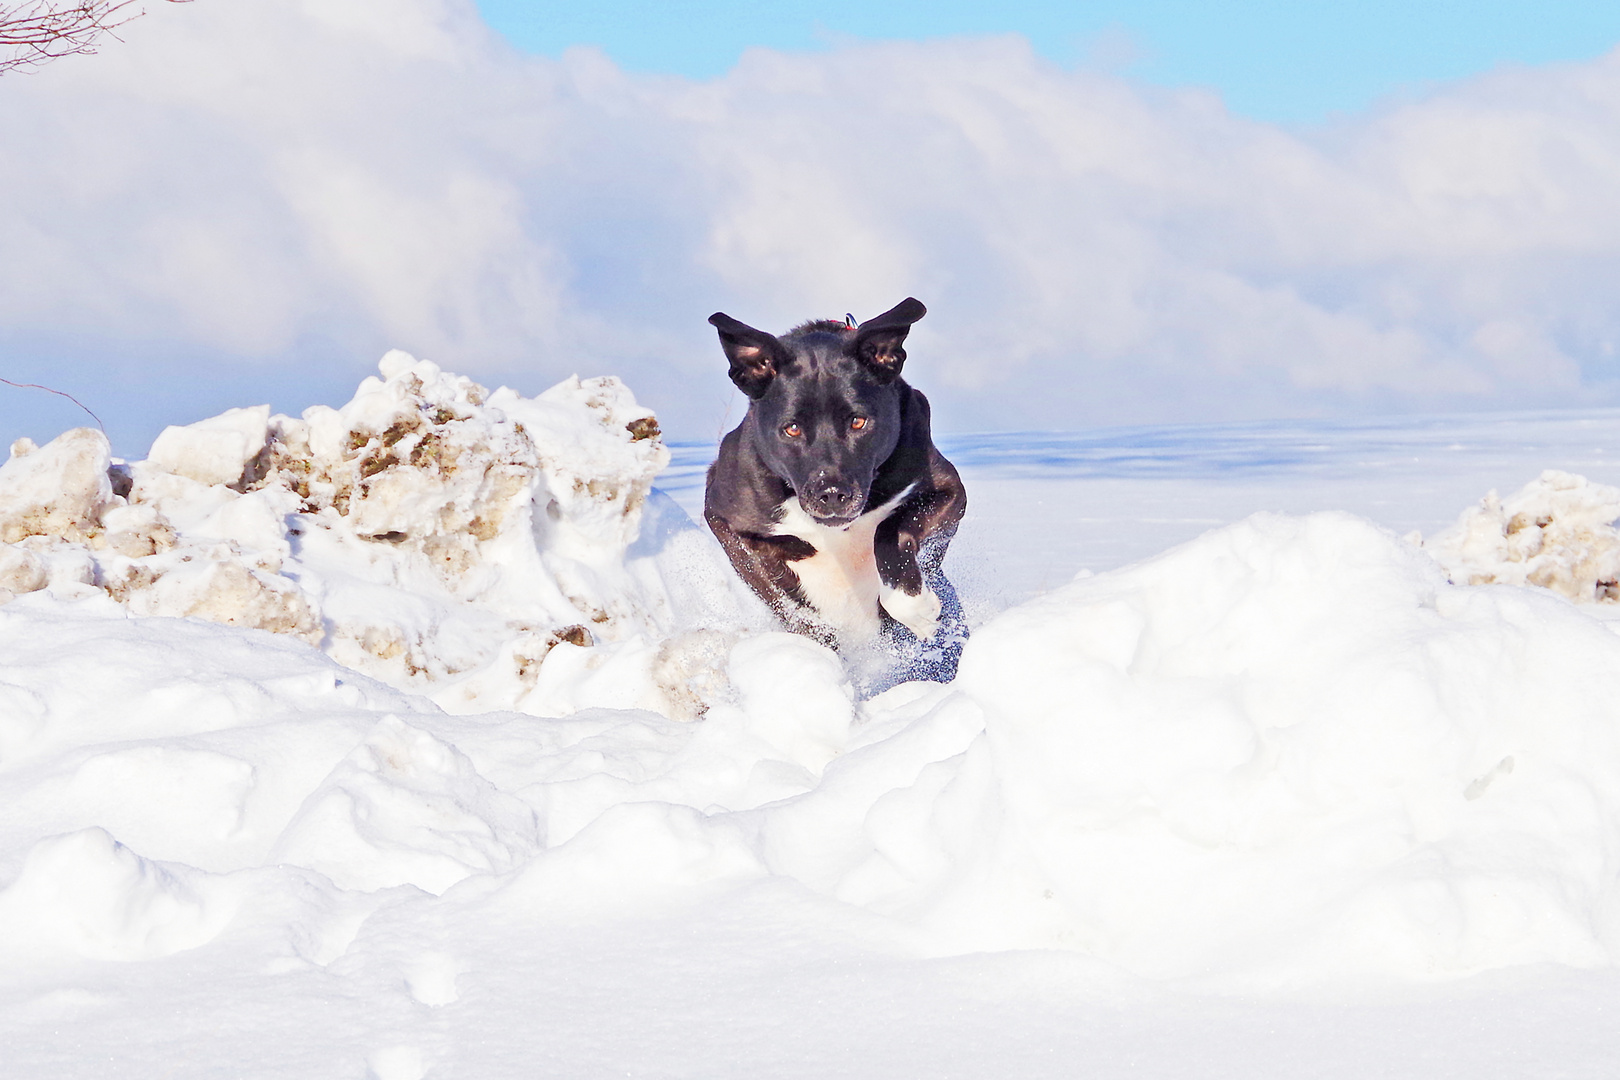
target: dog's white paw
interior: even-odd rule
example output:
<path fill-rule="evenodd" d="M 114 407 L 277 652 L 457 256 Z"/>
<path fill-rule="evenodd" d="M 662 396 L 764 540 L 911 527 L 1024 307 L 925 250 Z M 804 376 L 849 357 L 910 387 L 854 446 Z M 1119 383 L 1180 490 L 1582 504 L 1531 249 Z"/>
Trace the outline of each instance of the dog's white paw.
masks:
<path fill-rule="evenodd" d="M 941 606 L 941 600 L 925 585 L 917 596 L 912 596 L 899 589 L 883 584 L 880 591 L 880 603 L 889 615 L 905 626 L 921 641 L 929 641 L 938 629 Z"/>

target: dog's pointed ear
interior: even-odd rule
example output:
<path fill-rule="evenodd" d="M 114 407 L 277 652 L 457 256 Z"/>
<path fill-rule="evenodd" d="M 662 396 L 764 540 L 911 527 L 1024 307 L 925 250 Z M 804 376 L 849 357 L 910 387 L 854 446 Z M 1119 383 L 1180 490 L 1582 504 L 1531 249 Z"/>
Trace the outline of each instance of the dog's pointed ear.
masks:
<path fill-rule="evenodd" d="M 776 337 L 747 325 L 723 313 L 715 312 L 707 321 L 717 329 L 722 347 L 730 363 L 730 379 L 751 399 L 758 399 L 764 394 L 780 369 L 784 350 Z"/>
<path fill-rule="evenodd" d="M 857 330 L 853 347 L 858 360 L 884 382 L 891 381 L 900 374 L 906 355 L 903 344 L 913 324 L 926 314 L 926 308 L 920 301 L 909 297 L 888 311 L 862 323 Z"/>

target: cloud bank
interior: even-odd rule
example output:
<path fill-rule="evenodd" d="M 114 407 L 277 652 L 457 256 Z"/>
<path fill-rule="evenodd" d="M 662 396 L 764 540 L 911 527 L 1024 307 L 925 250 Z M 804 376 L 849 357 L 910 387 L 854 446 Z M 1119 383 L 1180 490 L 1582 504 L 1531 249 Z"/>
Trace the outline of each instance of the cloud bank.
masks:
<path fill-rule="evenodd" d="M 811 56 L 752 51 L 725 77 L 707 82 L 626 74 L 597 52 L 577 49 L 559 61 L 519 55 L 492 34 L 463 0 L 235 0 L 153 8 L 115 47 L 0 84 L 0 375 L 61 386 L 100 406 L 120 451 L 139 454 L 161 425 L 264 399 L 282 410 L 343 398 L 385 348 L 399 346 L 481 380 L 533 391 L 568 375 L 621 374 L 679 437 L 708 438 L 737 411 L 706 316 L 717 309 L 777 331 L 811 316 L 870 315 L 914 294 L 932 309 L 913 337 L 911 372 L 947 429 L 1027 428 L 1307 414 L 1605 404 L 1620 401 L 1620 305 L 1620 52 L 1590 63 L 1502 71 L 1325 127 L 1296 131 L 1234 117 L 1208 92 L 1154 90 L 1107 74 L 1054 67 L 1016 37 L 847 45 Z M 8 391 L 0 416 L 28 435 L 46 410 Z"/>

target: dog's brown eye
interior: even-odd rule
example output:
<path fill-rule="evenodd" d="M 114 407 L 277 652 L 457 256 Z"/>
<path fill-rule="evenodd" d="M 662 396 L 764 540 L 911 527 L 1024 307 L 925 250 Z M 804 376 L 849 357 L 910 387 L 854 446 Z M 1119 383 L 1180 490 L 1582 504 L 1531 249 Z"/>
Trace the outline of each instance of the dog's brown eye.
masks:
<path fill-rule="evenodd" d="M 851 431 L 862 431 L 869 425 L 870 421 L 867 417 L 856 416 L 851 419 L 850 424 Z"/>
<path fill-rule="evenodd" d="M 789 438 L 798 438 L 803 434 L 803 430 L 799 424 L 791 422 L 781 428 L 783 435 Z"/>

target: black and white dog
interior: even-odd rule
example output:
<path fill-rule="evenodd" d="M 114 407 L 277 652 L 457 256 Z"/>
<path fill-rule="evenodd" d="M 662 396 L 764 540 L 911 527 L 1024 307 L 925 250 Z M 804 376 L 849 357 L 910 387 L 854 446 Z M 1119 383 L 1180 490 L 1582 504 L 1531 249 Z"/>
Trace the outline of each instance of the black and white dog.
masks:
<path fill-rule="evenodd" d="M 966 507 L 966 492 L 957 471 L 932 444 L 928 400 L 899 376 L 907 354 L 902 347 L 912 325 L 927 312 L 923 304 L 912 298 L 863 323 L 809 321 L 779 338 L 718 312 L 711 317 L 730 365 L 730 377 L 750 401 L 741 425 L 726 435 L 706 479 L 705 518 L 739 574 L 790 628 L 841 648 L 859 646 L 884 636 L 913 650 L 913 677 L 950 680 L 964 636 L 960 605 L 939 567 Z"/>

